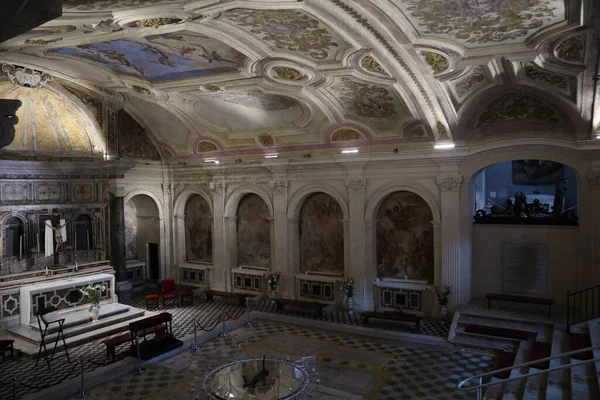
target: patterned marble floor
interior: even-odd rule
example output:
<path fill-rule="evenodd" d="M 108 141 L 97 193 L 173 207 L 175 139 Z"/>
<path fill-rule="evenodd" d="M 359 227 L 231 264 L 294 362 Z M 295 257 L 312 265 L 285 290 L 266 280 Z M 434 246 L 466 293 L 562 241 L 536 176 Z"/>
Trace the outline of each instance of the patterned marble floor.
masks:
<path fill-rule="evenodd" d="M 27 393 L 38 392 L 38 388 L 53 386 L 66 379 L 76 377 L 79 372 L 78 362 L 80 356 L 84 357 L 85 371 L 89 372 L 101 367 L 97 364 L 106 363 L 105 348 L 99 340 L 69 350 L 71 364 L 67 363 L 64 357 L 58 358 L 52 362 L 52 370 L 48 370 L 41 362 L 36 368 L 35 361 L 16 356 L 14 360 L 8 359 L 0 364 L 0 399 L 12 399 L 12 391 L 13 379 L 17 379 L 17 398 Z M 218 319 L 223 308 L 230 315 L 238 315 L 243 310 L 235 302 L 224 301 L 217 297 L 213 302 L 207 303 L 204 294 L 195 295 L 193 306 L 183 307 L 168 306 L 165 310 L 173 314 L 173 327 L 174 335 L 179 338 L 193 334 L 193 323 L 196 318 L 202 326 L 211 327 Z M 297 317 L 356 326 L 364 326 L 362 319 L 359 314 L 341 310 L 325 313 L 321 319 L 314 314 L 286 310 L 283 314 Z M 448 337 L 449 324 L 440 321 L 430 320 L 424 320 L 421 324 L 421 334 L 431 336 Z M 412 327 L 391 322 L 378 321 L 370 326 L 375 329 L 412 332 Z M 253 310 L 280 314 L 274 304 L 265 298 L 252 308 Z M 130 303 L 136 307 L 145 308 L 145 292 L 139 292 L 133 297 Z M 117 348 L 117 352 L 122 358 L 126 356 L 128 344 L 124 344 Z"/>
<path fill-rule="evenodd" d="M 207 399 L 203 389 L 203 380 L 206 373 L 216 366 L 238 359 L 263 356 L 296 360 L 306 356 L 316 356 L 316 370 L 319 375 L 320 385 L 316 386 L 308 398 L 315 399 L 373 399 L 390 400 L 431 399 L 444 400 L 474 398 L 472 393 L 458 392 L 455 388 L 459 380 L 490 368 L 494 360 L 492 354 L 459 349 L 451 350 L 431 348 L 392 341 L 345 334 L 288 324 L 260 320 L 254 322 L 251 327 L 243 327 L 233 332 L 226 338 L 217 338 L 203 344 L 197 353 L 187 350 L 172 358 L 151 366 L 144 375 L 138 376 L 131 374 L 92 389 L 90 399 L 106 400 L 118 398 L 162 400 Z"/>

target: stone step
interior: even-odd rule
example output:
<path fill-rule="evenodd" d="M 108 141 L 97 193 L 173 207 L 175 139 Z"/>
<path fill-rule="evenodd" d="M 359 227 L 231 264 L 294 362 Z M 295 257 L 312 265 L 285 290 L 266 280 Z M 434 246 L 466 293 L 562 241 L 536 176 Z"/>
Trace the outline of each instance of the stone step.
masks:
<path fill-rule="evenodd" d="M 456 335 L 452 341 L 452 343 L 468 347 L 481 348 L 502 351 L 516 352 L 519 345 L 519 341 L 503 338 L 490 337 L 490 336 L 464 332 L 458 327 L 456 331 Z"/>
<path fill-rule="evenodd" d="M 64 329 L 89 323 L 91 318 L 88 307 L 71 310 L 59 311 L 59 317 L 65 319 L 63 326 Z M 99 320 L 104 319 L 121 313 L 125 313 L 130 310 L 130 306 L 123 304 L 109 302 L 111 303 L 100 303 L 100 309 Z M 36 318 L 31 321 L 30 328 L 39 332 L 39 326 Z M 51 327 L 54 329 L 55 324 Z"/>
<path fill-rule="evenodd" d="M 589 321 L 589 332 L 592 346 L 600 346 L 600 321 Z M 600 361 L 594 364 L 596 375 L 596 383 L 599 391 L 600 389 Z M 594 358 L 600 358 L 600 349 L 594 349 L 593 352 Z"/>
<path fill-rule="evenodd" d="M 526 379 L 518 379 L 507 383 L 504 390 L 503 400 L 518 400 L 522 399 L 525 388 Z M 530 350 L 530 343 L 527 341 L 521 341 L 514 361 L 512 365 L 518 365 L 526 362 L 526 356 Z M 523 370 L 518 368 L 510 371 L 510 375 L 509 378 L 517 378 L 523 375 Z"/>
<path fill-rule="evenodd" d="M 548 374 L 545 396 L 549 400 L 560 400 L 570 398 L 570 374 L 568 369 L 562 369 L 564 370 L 553 371 Z M 567 335 L 565 331 L 559 329 L 555 329 L 553 336 L 551 354 L 552 357 L 568 352 L 569 348 L 567 344 Z M 570 361 L 569 357 L 564 357 L 560 358 L 556 358 L 550 361 L 550 368 L 554 368 L 569 363 Z"/>
<path fill-rule="evenodd" d="M 517 330 L 530 332 L 536 334 L 536 340 L 540 341 L 551 340 L 549 336 L 553 330 L 552 324 L 542 323 L 523 323 L 522 321 L 510 320 L 503 318 L 488 318 L 487 316 L 481 317 L 476 315 L 463 313 L 458 321 L 458 324 L 463 325 L 476 325 L 493 328 L 501 328 L 513 330 Z"/>

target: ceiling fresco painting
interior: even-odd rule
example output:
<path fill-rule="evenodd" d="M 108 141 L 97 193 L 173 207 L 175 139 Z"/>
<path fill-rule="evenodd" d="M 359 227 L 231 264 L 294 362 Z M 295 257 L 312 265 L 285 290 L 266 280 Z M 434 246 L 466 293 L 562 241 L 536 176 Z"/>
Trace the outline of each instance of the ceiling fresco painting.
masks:
<path fill-rule="evenodd" d="M 181 0 L 62 0 L 63 8 L 64 12 L 79 12 L 102 11 L 109 11 L 117 9 L 128 8 L 139 6 L 155 5 L 159 4 L 174 3 L 181 3 Z"/>
<path fill-rule="evenodd" d="M 244 66 L 246 58 L 242 53 L 216 40 L 191 32 L 179 32 L 160 35 L 153 35 L 137 39 L 125 39 L 52 49 L 50 53 L 57 53 L 79 57 L 98 62 L 117 73 L 146 79 L 152 82 L 156 82 L 212 75 L 237 71 Z"/>

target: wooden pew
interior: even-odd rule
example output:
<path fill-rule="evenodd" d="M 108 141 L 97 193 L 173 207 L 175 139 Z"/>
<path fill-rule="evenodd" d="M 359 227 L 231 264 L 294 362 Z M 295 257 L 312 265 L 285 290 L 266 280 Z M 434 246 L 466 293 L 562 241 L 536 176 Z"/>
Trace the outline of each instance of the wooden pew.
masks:
<path fill-rule="evenodd" d="M 241 293 L 229 292 L 220 291 L 214 290 L 208 290 L 204 292 L 206 293 L 207 302 L 212 302 L 215 296 L 221 297 L 225 299 L 231 299 L 236 300 L 241 307 L 245 306 L 245 299 L 247 295 Z"/>
<path fill-rule="evenodd" d="M 488 309 L 490 309 L 492 300 L 497 300 L 517 302 L 524 303 L 545 305 L 549 306 L 548 314 L 551 318 L 551 308 L 555 301 L 554 299 L 541 297 L 524 296 L 516 295 L 505 294 L 491 293 L 486 293 L 485 297 L 488 301 Z"/>
<path fill-rule="evenodd" d="M 132 337 L 131 332 L 127 332 L 118 336 L 107 339 L 103 341 L 106 346 L 107 357 L 112 357 L 113 361 L 115 360 L 116 356 L 115 348 L 119 345 L 130 341 Z M 137 334 L 138 338 L 140 337 L 144 337 L 153 333 L 160 336 L 165 334 L 166 326 L 163 324 L 156 326 L 147 328 L 143 331 L 138 331 Z"/>
<path fill-rule="evenodd" d="M 289 306 L 306 309 L 316 312 L 321 318 L 323 314 L 323 308 L 327 306 L 327 304 L 320 303 L 316 302 L 297 300 L 278 298 L 272 300 L 276 303 L 277 311 L 283 312 L 285 306 Z"/>
<path fill-rule="evenodd" d="M 384 312 L 370 311 L 366 311 L 361 313 L 362 317 L 363 315 L 365 325 L 368 326 L 370 318 L 374 318 L 394 321 L 399 322 L 404 322 L 414 324 L 414 332 L 418 333 L 420 329 L 420 322 L 422 317 L 413 314 L 409 314 L 401 312 L 395 311 Z"/>
<path fill-rule="evenodd" d="M 130 353 L 133 357 L 137 357 L 139 348 L 139 357 L 143 360 L 148 360 L 182 346 L 183 342 L 173 337 L 172 328 L 172 314 L 165 312 L 129 323 L 129 329 L 131 336 L 131 342 Z M 155 331 L 162 325 L 166 326 L 164 335 L 156 335 L 150 340 L 146 335 L 136 344 L 138 338 L 137 333 L 141 331 L 145 333 L 147 329 L 154 329 Z"/>

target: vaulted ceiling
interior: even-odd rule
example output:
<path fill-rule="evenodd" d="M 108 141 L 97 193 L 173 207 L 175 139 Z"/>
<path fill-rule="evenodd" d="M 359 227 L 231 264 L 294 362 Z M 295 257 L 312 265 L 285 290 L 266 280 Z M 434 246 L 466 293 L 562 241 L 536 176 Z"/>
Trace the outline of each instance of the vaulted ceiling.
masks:
<path fill-rule="evenodd" d="M 368 152 L 389 148 L 430 148 L 434 142 L 449 141 L 466 144 L 520 137 L 550 137 L 577 141 L 594 139 L 600 132 L 600 100 L 593 77 L 598 74 L 598 34 L 600 30 L 600 5 L 590 0 L 270 0 L 255 1 L 179 0 L 63 0 L 63 16 L 0 45 L 0 61 L 11 84 L 31 88 L 13 74 L 22 68 L 34 69 L 29 73 L 50 76 L 47 89 L 56 105 L 65 92 L 74 107 L 80 107 L 87 125 L 97 128 L 106 139 L 101 152 L 110 153 L 111 112 L 129 116 L 136 120 L 122 124 L 121 136 L 144 129 L 155 148 L 144 151 L 167 160 L 274 153 L 287 154 L 310 151 L 333 152 L 342 147 L 358 147 Z M 0 97 L 16 92 L 7 87 Z M 103 146 L 93 141 L 89 151 Z M 135 147 L 136 140 L 122 140 Z M 40 105 L 48 98 L 40 93 Z M 33 95 L 19 92 L 27 100 Z"/>

